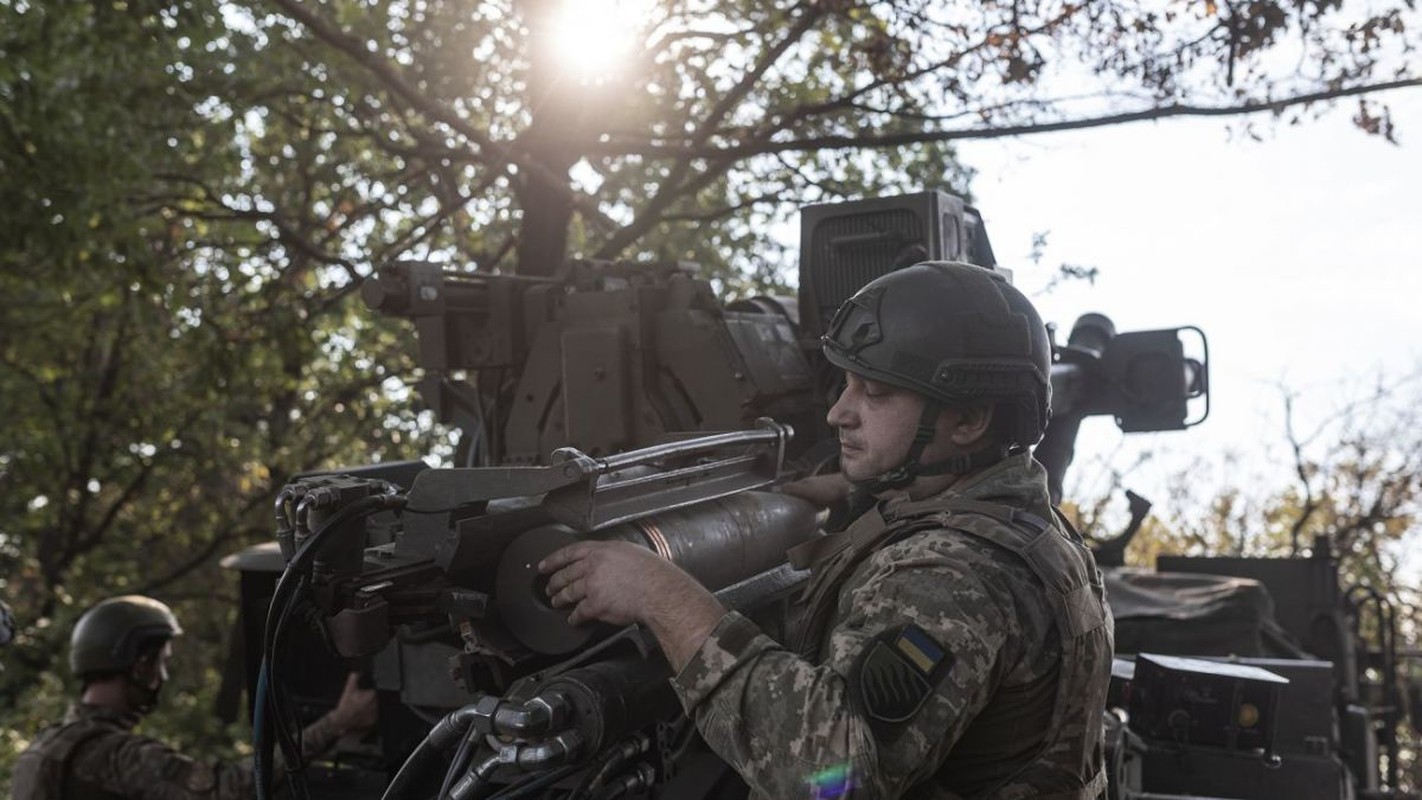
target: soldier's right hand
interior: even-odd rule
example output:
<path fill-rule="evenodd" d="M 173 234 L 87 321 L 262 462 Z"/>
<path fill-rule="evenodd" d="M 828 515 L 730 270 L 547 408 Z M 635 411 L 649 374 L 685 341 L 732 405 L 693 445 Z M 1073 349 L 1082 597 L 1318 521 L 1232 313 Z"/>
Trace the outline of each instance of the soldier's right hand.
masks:
<path fill-rule="evenodd" d="M 353 672 L 348 675 L 345 686 L 336 706 L 330 713 L 333 722 L 341 733 L 360 732 L 374 727 L 378 720 L 377 692 L 373 689 L 360 688 L 358 674 Z"/>

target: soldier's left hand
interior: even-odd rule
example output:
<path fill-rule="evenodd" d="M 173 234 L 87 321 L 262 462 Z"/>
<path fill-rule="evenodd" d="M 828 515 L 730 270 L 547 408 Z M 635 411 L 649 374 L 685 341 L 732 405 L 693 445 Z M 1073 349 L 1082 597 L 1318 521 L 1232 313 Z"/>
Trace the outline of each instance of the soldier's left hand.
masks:
<path fill-rule="evenodd" d="M 594 620 L 621 626 L 639 622 L 648 622 L 656 607 L 674 603 L 687 592 L 704 591 L 696 581 L 676 566 L 650 550 L 625 542 L 581 542 L 559 549 L 538 564 L 539 571 L 550 576 L 546 590 L 554 607 L 573 607 L 568 621 L 573 624 Z"/>
<path fill-rule="evenodd" d="M 353 672 L 348 674 L 344 688 L 335 708 L 329 714 L 338 731 L 343 734 L 349 732 L 362 732 L 375 726 L 378 721 L 378 705 L 377 694 L 375 690 L 360 687 L 358 674 Z"/>

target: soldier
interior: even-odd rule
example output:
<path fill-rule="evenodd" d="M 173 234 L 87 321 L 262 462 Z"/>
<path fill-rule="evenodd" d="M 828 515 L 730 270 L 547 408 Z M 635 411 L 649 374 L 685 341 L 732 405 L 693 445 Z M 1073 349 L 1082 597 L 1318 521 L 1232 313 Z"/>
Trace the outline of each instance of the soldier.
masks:
<path fill-rule="evenodd" d="M 790 643 L 776 643 L 743 615 L 728 611 L 691 578 L 650 551 L 621 543 L 583 542 L 561 549 L 540 563 L 554 605 L 571 607 L 570 619 L 643 624 L 654 633 L 675 673 L 672 684 L 708 744 L 744 778 L 757 798 L 1049 798 L 1094 800 L 1105 793 L 1101 724 L 1112 654 L 1112 624 L 1098 572 L 1080 537 L 1048 503 L 1045 471 L 1029 454 L 1048 421 L 1051 345 L 1033 305 L 998 273 L 961 263 L 927 262 L 888 274 L 866 285 L 840 308 L 822 342 L 827 359 L 846 371 L 846 386 L 827 419 L 839 431 L 841 471 L 862 501 L 848 527 L 790 552 L 791 562 L 812 567 Z"/>
<path fill-rule="evenodd" d="M 167 605 L 147 597 L 131 595 L 105 599 L 82 616 L 71 633 L 70 668 L 83 681 L 80 702 L 70 707 L 63 722 L 45 729 L 17 759 L 13 780 L 14 800 L 118 800 L 123 799 L 186 800 L 190 798 L 249 798 L 255 794 L 251 764 L 200 762 L 182 755 L 160 742 L 132 733 L 140 718 L 153 710 L 167 677 L 172 639 L 183 632 Z M 346 733 L 367 729 L 376 723 L 375 691 L 359 688 L 352 673 L 335 708 L 303 731 L 303 751 L 307 758 L 321 753 Z"/>

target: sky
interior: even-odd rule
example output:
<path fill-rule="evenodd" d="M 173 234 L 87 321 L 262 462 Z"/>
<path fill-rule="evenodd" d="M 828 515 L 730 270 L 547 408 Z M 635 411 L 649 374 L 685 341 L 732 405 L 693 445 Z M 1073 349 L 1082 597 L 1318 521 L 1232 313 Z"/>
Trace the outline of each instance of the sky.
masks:
<path fill-rule="evenodd" d="M 1391 107 L 1399 146 L 1363 133 L 1349 121 L 1355 106 L 1346 101 L 1330 113 L 1293 127 L 1258 117 L 1253 125 L 1262 142 L 1241 134 L 1240 120 L 1207 119 L 1173 120 L 959 145 L 960 158 L 979 172 L 972 186 L 1000 263 L 1014 269 L 1016 284 L 1034 298 L 1047 321 L 1059 324 L 1061 341 L 1078 315 L 1091 310 L 1111 316 L 1119 331 L 1196 325 L 1205 331 L 1210 346 L 1210 418 L 1186 432 L 1122 436 L 1108 419 L 1089 420 L 1081 435 L 1075 480 L 1087 492 L 1104 480 L 1103 463 L 1128 466 L 1144 448 L 1154 452 L 1153 467 L 1130 474 L 1125 486 L 1162 497 L 1168 476 L 1199 456 L 1220 457 L 1228 450 L 1287 483 L 1288 463 L 1278 461 L 1285 435 L 1281 385 L 1299 393 L 1298 418 L 1304 427 L 1317 423 L 1383 377 L 1395 380 L 1422 368 L 1422 90 L 1403 90 L 1380 97 Z M 1074 282 L 1043 291 L 1057 266 L 1063 262 L 1098 268 L 1096 283 Z M 1048 245 L 1039 265 L 1028 260 L 1032 236 L 1046 231 Z"/>

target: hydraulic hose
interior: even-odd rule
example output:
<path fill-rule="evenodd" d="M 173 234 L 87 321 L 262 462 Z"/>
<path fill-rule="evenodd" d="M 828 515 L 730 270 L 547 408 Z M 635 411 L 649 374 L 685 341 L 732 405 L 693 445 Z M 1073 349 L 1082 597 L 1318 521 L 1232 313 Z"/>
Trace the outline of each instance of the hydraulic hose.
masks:
<path fill-rule="evenodd" d="M 488 800 L 518 800 L 529 797 L 547 787 L 577 772 L 581 767 L 577 765 L 569 765 L 553 771 L 530 777 L 526 782 L 513 785 L 492 796 Z"/>
<path fill-rule="evenodd" d="M 635 792 L 652 786 L 655 781 L 656 775 L 655 769 L 649 764 L 641 761 L 632 772 L 621 777 L 606 787 L 596 795 L 595 800 L 613 800 L 631 792 Z"/>
<path fill-rule="evenodd" d="M 449 800 L 470 800 L 476 791 L 485 785 L 501 762 L 499 754 L 495 754 L 472 768 L 451 788 L 448 796 Z M 446 800 L 442 796 L 439 800 Z"/>
<path fill-rule="evenodd" d="M 608 751 L 587 773 L 583 779 L 569 796 L 567 800 L 582 800 L 590 793 L 599 790 L 609 774 L 633 758 L 647 751 L 650 746 L 650 739 L 644 734 L 638 734 L 623 741 Z"/>
<path fill-rule="evenodd" d="M 455 784 L 456 776 L 465 770 L 473 756 L 474 743 L 478 736 L 466 734 L 461 739 L 455 754 L 448 767 L 435 800 L 445 800 L 449 795 L 451 787 Z"/>
<path fill-rule="evenodd" d="M 556 691 L 536 696 L 521 704 L 501 703 L 491 720 L 493 732 L 516 737 L 525 737 L 542 734 L 561 724 L 568 715 L 568 702 L 562 694 Z"/>
<path fill-rule="evenodd" d="M 477 715 L 473 705 L 458 709 L 442 718 L 431 730 L 406 760 L 382 796 L 382 800 L 396 800 L 407 797 L 420 797 L 417 783 L 433 774 L 440 774 L 438 767 L 447 751 L 467 733 Z"/>

